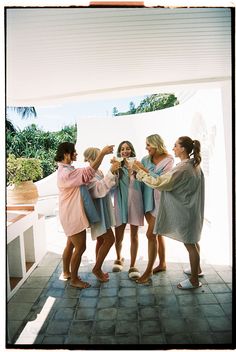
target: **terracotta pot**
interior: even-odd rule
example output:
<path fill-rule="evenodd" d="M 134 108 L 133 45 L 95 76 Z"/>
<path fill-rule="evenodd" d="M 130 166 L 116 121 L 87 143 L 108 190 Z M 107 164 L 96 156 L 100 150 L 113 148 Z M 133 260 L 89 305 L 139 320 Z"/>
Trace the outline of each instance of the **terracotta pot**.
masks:
<path fill-rule="evenodd" d="M 33 204 L 37 202 L 38 198 L 38 191 L 36 185 L 32 182 L 34 181 L 27 181 L 23 182 L 19 183 L 21 184 L 9 186 L 7 189 L 7 204 Z"/>

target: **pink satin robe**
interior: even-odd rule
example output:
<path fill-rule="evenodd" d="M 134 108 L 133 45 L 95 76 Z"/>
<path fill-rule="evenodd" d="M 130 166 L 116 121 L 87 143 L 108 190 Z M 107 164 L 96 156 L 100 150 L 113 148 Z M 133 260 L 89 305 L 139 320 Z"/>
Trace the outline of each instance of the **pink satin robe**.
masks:
<path fill-rule="evenodd" d="M 59 217 L 66 236 L 71 236 L 80 232 L 84 230 L 90 226 L 84 210 L 83 202 L 81 197 L 80 190 L 80 186 L 88 183 L 92 180 L 95 175 L 95 170 L 90 166 L 83 168 L 78 168 L 76 169 L 71 165 L 60 163 L 58 163 L 57 179 L 57 183 L 59 190 Z"/>

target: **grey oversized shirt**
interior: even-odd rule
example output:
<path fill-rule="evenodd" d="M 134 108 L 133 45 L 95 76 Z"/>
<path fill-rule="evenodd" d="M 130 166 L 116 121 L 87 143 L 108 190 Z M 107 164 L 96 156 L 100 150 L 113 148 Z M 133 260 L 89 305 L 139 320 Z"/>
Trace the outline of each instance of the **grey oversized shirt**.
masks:
<path fill-rule="evenodd" d="M 144 182 L 144 183 L 152 188 L 156 188 L 162 191 L 159 210 L 154 227 L 154 233 L 166 236 L 184 243 L 189 244 L 197 243 L 200 240 L 202 227 L 204 218 L 204 175 L 200 167 L 201 166 L 193 167 L 193 159 L 186 159 L 175 166 L 172 170 L 161 176 L 155 178 L 146 173 L 142 170 L 138 171 L 137 175 L 137 179 Z"/>

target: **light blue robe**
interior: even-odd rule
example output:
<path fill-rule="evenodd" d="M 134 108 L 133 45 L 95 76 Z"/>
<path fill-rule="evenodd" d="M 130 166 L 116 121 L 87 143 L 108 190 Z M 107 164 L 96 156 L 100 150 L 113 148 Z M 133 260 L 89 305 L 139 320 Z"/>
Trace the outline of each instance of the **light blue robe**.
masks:
<path fill-rule="evenodd" d="M 167 155 L 166 157 L 157 164 L 154 164 L 149 156 L 146 156 L 140 161 L 149 172 L 149 175 L 155 177 L 159 176 L 172 169 L 174 163 L 174 159 L 171 155 Z M 160 197 L 160 192 L 157 190 L 155 190 L 144 184 L 143 183 L 142 189 L 143 195 L 144 211 L 145 213 L 150 212 L 155 217 L 156 217 L 159 209 Z"/>
<path fill-rule="evenodd" d="M 144 226 L 144 216 L 142 195 L 141 182 L 135 179 L 134 175 L 129 176 L 129 172 L 126 166 L 122 166 L 122 173 L 117 186 L 114 190 L 114 205 L 115 211 L 116 227 L 122 224 L 129 224 L 137 226 Z"/>

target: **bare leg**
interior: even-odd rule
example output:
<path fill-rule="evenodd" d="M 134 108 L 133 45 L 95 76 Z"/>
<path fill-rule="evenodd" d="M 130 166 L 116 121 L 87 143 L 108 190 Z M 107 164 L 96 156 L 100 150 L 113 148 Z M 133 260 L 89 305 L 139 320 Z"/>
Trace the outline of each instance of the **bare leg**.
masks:
<path fill-rule="evenodd" d="M 153 230 L 155 221 L 155 217 L 154 217 L 149 213 L 148 212 L 145 216 L 148 223 L 148 227 L 146 235 L 148 240 L 148 264 L 145 271 L 142 276 L 138 279 L 135 281 L 139 283 L 144 283 L 148 282 L 148 281 L 152 275 L 153 271 L 153 266 L 155 262 L 157 254 L 157 242 L 156 235 L 153 234 Z"/>
<path fill-rule="evenodd" d="M 74 245 L 74 249 L 71 260 L 71 286 L 73 286 L 79 288 L 86 288 L 90 286 L 89 283 L 82 281 L 78 276 L 78 271 L 81 261 L 82 254 L 83 254 L 86 249 L 86 232 L 85 230 L 81 232 L 70 237 L 71 241 Z"/>
<path fill-rule="evenodd" d="M 108 276 L 103 272 L 101 268 L 104 261 L 104 260 L 115 241 L 114 235 L 112 230 L 110 227 L 106 233 L 98 237 L 102 237 L 103 241 L 101 242 L 101 240 L 99 241 L 102 243 L 101 246 L 100 246 L 97 254 L 96 261 L 94 268 L 92 270 L 93 274 L 96 276 L 99 281 L 104 282 L 109 280 Z"/>
<path fill-rule="evenodd" d="M 196 243 L 195 245 L 198 252 L 200 258 L 200 247 L 199 243 Z M 202 272 L 202 270 L 200 265 L 200 261 L 199 259 L 198 273 L 198 274 Z"/>
<path fill-rule="evenodd" d="M 117 256 L 117 260 L 122 260 L 121 252 L 122 248 L 122 243 L 124 235 L 124 232 L 126 225 L 127 224 L 123 224 L 115 228 L 115 247 Z"/>
<path fill-rule="evenodd" d="M 71 259 L 74 247 L 73 243 L 71 242 L 70 237 L 67 237 L 66 247 L 64 249 L 62 259 L 63 257 L 63 275 L 64 279 L 69 279 L 71 276 L 70 267 Z"/>
<path fill-rule="evenodd" d="M 103 236 L 98 236 L 100 237 L 97 237 L 96 247 L 95 249 L 96 257 L 96 261 L 97 259 L 99 250 L 102 245 L 104 241 L 104 240 Z M 109 278 L 109 274 L 108 273 L 104 273 L 104 275 L 108 278 Z"/>
<path fill-rule="evenodd" d="M 190 266 L 191 270 L 191 274 L 190 279 L 189 279 L 193 286 L 199 286 L 198 271 L 200 260 L 200 258 L 198 250 L 196 244 L 185 244 L 185 246 L 187 249 L 189 253 Z"/>
<path fill-rule="evenodd" d="M 132 225 L 130 225 L 131 231 L 130 235 L 131 239 L 130 254 L 131 258 L 130 267 L 135 267 L 135 265 L 138 249 L 138 226 Z"/>
<path fill-rule="evenodd" d="M 163 236 L 159 235 L 155 237 L 157 237 L 158 245 L 158 251 L 159 261 L 159 265 L 153 269 L 153 272 L 154 274 L 159 272 L 161 271 L 165 271 L 166 269 L 165 251 L 165 242 Z"/>

